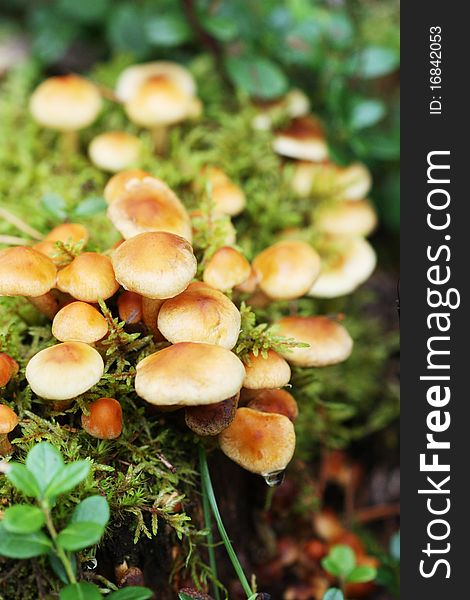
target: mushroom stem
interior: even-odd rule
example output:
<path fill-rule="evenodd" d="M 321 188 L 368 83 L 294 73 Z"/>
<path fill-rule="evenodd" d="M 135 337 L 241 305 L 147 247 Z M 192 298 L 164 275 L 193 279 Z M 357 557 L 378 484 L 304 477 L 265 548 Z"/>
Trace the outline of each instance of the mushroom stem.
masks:
<path fill-rule="evenodd" d="M 168 135 L 169 129 L 165 126 L 156 126 L 151 129 L 151 133 L 154 145 L 154 150 L 156 154 L 160 156 L 164 156 L 168 148 Z"/>
<path fill-rule="evenodd" d="M 62 412 L 71 407 L 74 401 L 73 399 L 69 400 L 56 400 L 52 401 L 48 404 L 50 404 L 51 411 L 56 412 Z"/>
<path fill-rule="evenodd" d="M 48 293 L 35 297 L 28 297 L 29 302 L 32 304 L 42 313 L 49 319 L 52 321 L 59 309 L 59 305 L 57 301 L 49 291 Z"/>
<path fill-rule="evenodd" d="M 161 336 L 161 335 L 157 327 L 157 319 L 160 308 L 164 301 L 162 300 L 142 297 L 142 317 L 144 323 L 154 335 Z"/>
<path fill-rule="evenodd" d="M 43 236 L 40 232 L 35 229 L 31 227 L 21 219 L 6 209 L 0 206 L 0 217 L 27 235 L 33 238 L 38 240 L 42 240 Z"/>
<path fill-rule="evenodd" d="M 0 434 L 0 456 L 6 456 L 10 455 L 13 449 L 13 448 L 8 438 L 8 434 L 4 433 L 6 434 Z"/>
<path fill-rule="evenodd" d="M 79 139 L 78 132 L 74 130 L 61 131 L 61 143 L 63 152 L 66 159 L 67 159 L 72 155 L 77 153 L 79 149 Z"/>

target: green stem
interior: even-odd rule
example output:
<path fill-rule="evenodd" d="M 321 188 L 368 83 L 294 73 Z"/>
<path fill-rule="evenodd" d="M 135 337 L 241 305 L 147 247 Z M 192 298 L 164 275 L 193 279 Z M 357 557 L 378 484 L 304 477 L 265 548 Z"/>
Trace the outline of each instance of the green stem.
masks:
<path fill-rule="evenodd" d="M 75 584 L 77 582 L 71 563 L 62 547 L 58 544 L 56 540 L 58 535 L 52 520 L 48 506 L 44 503 L 41 503 L 41 507 L 43 511 L 45 516 L 46 524 L 48 530 L 53 541 L 55 550 L 58 557 L 61 561 L 63 565 L 68 578 L 69 578 L 70 583 Z"/>
<path fill-rule="evenodd" d="M 212 522 L 207 489 L 205 483 L 205 479 L 201 478 L 202 497 L 204 520 L 205 527 L 208 531 L 207 537 L 208 543 L 208 550 L 210 566 L 215 579 L 218 580 L 217 567 L 214 546 L 214 541 L 212 529 Z M 217 584 L 214 581 L 213 585 L 214 589 L 215 600 L 220 600 L 220 592 Z"/>
<path fill-rule="evenodd" d="M 209 472 L 205 450 L 202 446 L 199 446 L 199 457 L 200 461 L 201 477 L 207 493 L 208 501 L 212 510 L 220 535 L 226 548 L 227 553 L 235 570 L 246 595 L 248 599 L 253 596 L 253 592 L 247 579 L 226 531 L 219 511 L 212 484 Z"/>

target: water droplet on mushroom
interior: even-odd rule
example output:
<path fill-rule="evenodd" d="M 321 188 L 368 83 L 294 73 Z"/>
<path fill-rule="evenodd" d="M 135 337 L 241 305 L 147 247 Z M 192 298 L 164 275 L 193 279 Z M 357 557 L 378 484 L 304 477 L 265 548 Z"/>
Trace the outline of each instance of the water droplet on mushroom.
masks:
<path fill-rule="evenodd" d="M 281 470 L 275 471 L 265 474 L 262 475 L 266 483 L 269 487 L 276 487 L 282 484 L 282 483 L 284 479 L 284 474 L 285 472 L 282 468 Z"/>

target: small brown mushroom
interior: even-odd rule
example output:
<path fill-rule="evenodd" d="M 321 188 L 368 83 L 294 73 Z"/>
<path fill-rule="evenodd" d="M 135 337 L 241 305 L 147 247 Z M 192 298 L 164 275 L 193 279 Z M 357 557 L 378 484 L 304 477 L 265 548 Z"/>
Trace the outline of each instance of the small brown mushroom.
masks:
<path fill-rule="evenodd" d="M 291 370 L 289 365 L 286 360 L 273 350 L 268 350 L 265 355 L 261 352 L 256 356 L 250 354 L 245 362 L 245 368 L 246 374 L 244 382 L 244 387 L 250 389 L 280 388 L 288 384 L 291 376 Z"/>
<path fill-rule="evenodd" d="M 0 388 L 5 387 L 10 381 L 19 371 L 19 366 L 17 362 L 11 357 L 7 354 L 3 353 L 0 353 Z"/>
<path fill-rule="evenodd" d="M 297 403 L 293 396 L 287 391 L 280 389 L 265 389 L 260 391 L 247 403 L 247 407 L 262 412 L 274 413 L 283 415 L 293 422 L 295 421 L 298 415 L 298 408 Z"/>
<path fill-rule="evenodd" d="M 103 338 L 108 333 L 108 325 L 105 317 L 92 306 L 84 302 L 77 301 L 66 305 L 55 315 L 52 325 L 52 333 L 58 340 L 63 342 L 72 341 L 85 342 L 91 344 Z"/>
<path fill-rule="evenodd" d="M 221 402 L 204 406 L 198 406 L 186 408 L 185 413 L 185 421 L 187 426 L 198 435 L 203 436 L 213 436 L 217 435 L 227 428 L 234 418 L 237 408 L 239 396 L 239 392 L 238 394 Z"/>
<path fill-rule="evenodd" d="M 312 116 L 306 116 L 293 119 L 289 125 L 276 133 L 273 144 L 273 148 L 275 152 L 284 156 L 301 160 L 316 161 L 324 161 L 328 156 L 328 149 L 323 128 L 317 118 Z"/>
<path fill-rule="evenodd" d="M 115 398 L 103 397 L 92 402 L 89 406 L 90 415 L 83 413 L 81 417 L 82 428 L 91 436 L 100 439 L 116 439 L 121 435 L 122 429 L 122 409 L 120 404 Z"/>
<path fill-rule="evenodd" d="M 0 456 L 6 456 L 12 453 L 12 447 L 8 439 L 8 435 L 18 424 L 19 420 L 15 412 L 6 405 L 4 404 L 0 404 Z"/>
<path fill-rule="evenodd" d="M 81 301 L 94 303 L 100 300 L 106 300 L 117 292 L 119 285 L 115 277 L 113 267 L 110 258 L 102 254 L 91 252 L 84 252 L 78 256 L 67 266 L 59 271 L 57 278 L 57 288 L 62 291 Z"/>
<path fill-rule="evenodd" d="M 246 197 L 242 189 L 231 180 L 219 167 L 213 166 L 207 166 L 202 171 L 202 177 L 209 183 L 211 201 L 213 201 L 215 212 L 224 214 L 230 216 L 236 216 L 242 212 L 246 204 Z M 196 186 L 197 190 L 200 186 Z"/>
<path fill-rule="evenodd" d="M 203 281 L 212 287 L 221 291 L 227 291 L 246 281 L 251 273 L 251 268 L 250 264 L 244 256 L 234 248 L 225 246 L 218 249 L 207 262 L 203 274 Z"/>
<path fill-rule="evenodd" d="M 104 189 L 103 195 L 106 202 L 110 204 L 122 195 L 130 191 L 134 188 L 147 180 L 153 177 L 148 173 L 139 169 L 128 169 L 120 172 L 110 178 Z"/>
<path fill-rule="evenodd" d="M 134 292 L 128 291 L 124 291 L 117 300 L 118 312 L 120 320 L 125 322 L 126 324 L 131 325 L 139 323 L 142 319 L 143 315 L 142 304 L 142 296 Z"/>
<path fill-rule="evenodd" d="M 338 200 L 316 210 L 314 214 L 314 220 L 316 228 L 324 233 L 335 236 L 361 236 L 365 237 L 371 234 L 377 226 L 377 217 L 376 212 L 371 203 L 366 200 Z"/>
<path fill-rule="evenodd" d="M 111 172 L 118 172 L 124 169 L 129 169 L 138 163 L 141 149 L 141 144 L 139 138 L 133 135 L 123 131 L 109 131 L 96 136 L 91 142 L 88 149 L 91 162 L 100 169 Z"/>

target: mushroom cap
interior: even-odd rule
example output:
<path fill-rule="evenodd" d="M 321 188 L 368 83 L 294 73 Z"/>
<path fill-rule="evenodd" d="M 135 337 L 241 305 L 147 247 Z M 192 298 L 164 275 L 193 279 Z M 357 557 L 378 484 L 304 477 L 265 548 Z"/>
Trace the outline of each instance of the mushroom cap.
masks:
<path fill-rule="evenodd" d="M 90 344 L 103 338 L 108 333 L 108 326 L 105 317 L 92 306 L 84 302 L 77 301 L 66 305 L 56 314 L 52 323 L 52 333 L 58 340 L 63 342 L 72 341 L 84 342 Z"/>
<path fill-rule="evenodd" d="M 370 172 L 364 164 L 360 163 L 354 163 L 344 167 L 338 167 L 338 173 L 337 177 L 338 183 L 339 193 L 342 199 L 351 201 L 356 200 L 360 200 L 366 197 L 370 190 L 372 185 L 372 180 Z"/>
<path fill-rule="evenodd" d="M 375 268 L 377 260 L 376 253 L 368 241 L 362 238 L 348 238 L 343 240 L 337 256 L 332 260 L 322 261 L 322 269 L 318 278 L 314 283 L 308 294 L 312 297 L 325 298 L 333 298 L 348 294 L 352 292 L 369 278 Z"/>
<path fill-rule="evenodd" d="M 63 292 L 69 293 L 72 297 L 85 302 L 96 302 L 101 299 L 105 300 L 113 295 L 119 289 L 119 285 L 115 277 L 112 264 L 110 258 L 102 254 L 91 252 L 84 252 L 78 256 L 68 265 L 59 272 L 57 278 L 57 288 Z"/>
<path fill-rule="evenodd" d="M 286 116 L 292 118 L 301 117 L 307 115 L 310 109 L 310 103 L 308 98 L 305 93 L 298 89 L 291 89 L 288 93 L 281 97 L 273 100 L 255 101 L 258 111 L 252 122 L 254 129 L 261 130 L 269 130 L 273 126 L 273 122 L 278 117 Z"/>
<path fill-rule="evenodd" d="M 306 242 L 294 240 L 282 240 L 265 249 L 253 261 L 253 266 L 259 278 L 259 288 L 271 298 L 280 299 L 294 299 L 300 297 L 309 291 L 320 272 L 320 258 L 317 252 Z"/>
<path fill-rule="evenodd" d="M 19 370 L 19 365 L 12 357 L 5 353 L 0 353 L 0 388 L 6 386 L 10 382 L 11 378 L 17 374 Z"/>
<path fill-rule="evenodd" d="M 243 282 L 235 287 L 236 290 L 241 293 L 252 294 L 256 291 L 259 283 L 259 279 L 258 275 L 252 266 L 249 277 Z"/>
<path fill-rule="evenodd" d="M 187 240 L 174 234 L 165 232 L 147 232 L 140 234 L 125 241 L 114 251 L 112 259 L 117 281 L 127 290 L 133 291 L 152 299 L 164 299 L 173 297 L 182 292 L 188 285 L 196 273 L 197 267 L 197 262 L 191 246 Z"/>
<path fill-rule="evenodd" d="M 102 106 L 102 100 L 98 88 L 91 82 L 81 77 L 73 74 L 48 78 L 39 85 L 32 94 L 30 101 L 30 110 L 35 120 L 40 124 L 45 127 L 62 131 L 73 131 L 87 127 L 95 120 Z"/>
<path fill-rule="evenodd" d="M 122 429 L 122 409 L 120 404 L 115 398 L 103 397 L 92 402 L 89 406 L 90 415 L 81 414 L 81 423 L 84 430 L 93 437 L 100 439 L 115 439 L 120 436 Z"/>
<path fill-rule="evenodd" d="M 290 352 L 281 353 L 289 363 L 299 366 L 308 367 L 314 366 L 319 367 L 331 365 L 344 361 L 349 357 L 352 351 L 353 341 L 346 329 L 339 323 L 332 319 L 322 316 L 303 317 L 299 316 L 282 317 L 277 323 L 279 327 L 279 334 L 289 338 L 293 338 L 298 342 L 307 343 L 310 347 L 292 348 Z"/>
<path fill-rule="evenodd" d="M 225 174 L 223 170 L 215 166 L 207 166 L 201 171 L 211 188 L 211 198 L 214 203 L 215 211 L 230 216 L 235 216 L 242 212 L 246 204 L 246 197 L 242 189 L 237 185 Z"/>
<path fill-rule="evenodd" d="M 186 119 L 192 110 L 191 96 L 189 96 L 170 78 L 163 75 L 154 75 L 144 81 L 134 94 L 125 104 L 125 111 L 130 120 L 137 125 L 147 128 L 172 125 Z"/>
<path fill-rule="evenodd" d="M 279 414 L 283 415 L 293 422 L 298 417 L 298 408 L 296 400 L 290 393 L 285 390 L 279 389 L 262 389 L 253 398 L 249 400 L 247 407 L 258 411 Z"/>
<path fill-rule="evenodd" d="M 125 322 L 127 324 L 134 324 L 139 323 L 142 319 L 143 314 L 142 301 L 142 297 L 137 293 L 129 291 L 124 291 L 119 297 L 117 301 L 118 311 L 120 320 Z"/>
<path fill-rule="evenodd" d="M 31 248 L 20 246 L 6 248 L 0 251 L 0 295 L 7 296 L 19 296 L 36 297 L 41 296 L 49 292 L 56 282 L 57 268 L 50 258 Z"/>
<path fill-rule="evenodd" d="M 90 159 L 95 166 L 105 171 L 116 172 L 126 169 L 134 165 L 138 162 L 141 148 L 141 143 L 138 137 L 123 131 L 110 131 L 101 134 L 95 137 L 90 144 L 88 150 Z"/>
<path fill-rule="evenodd" d="M 181 236 L 191 242 L 192 236 L 192 230 L 190 218 L 184 206 L 174 192 L 162 181 L 156 178 L 148 178 L 115 199 L 108 207 L 108 217 L 124 238 L 128 239 L 143 232 L 154 231 L 165 231 Z"/>
<path fill-rule="evenodd" d="M 136 367 L 135 389 L 138 395 L 151 404 L 170 406 L 191 406 L 212 404 L 217 403 L 236 395 L 242 387 L 245 371 L 242 363 L 235 354 L 220 346 L 203 343 L 182 342 L 168 347 L 143 359 Z"/>
<path fill-rule="evenodd" d="M 256 474 L 267 475 L 273 472 L 284 470 L 292 458 L 295 448 L 295 431 L 292 423 L 287 417 L 277 414 L 260 412 L 246 407 L 238 409 L 232 422 L 219 436 L 220 449 L 232 460 L 247 470 Z"/>
<path fill-rule="evenodd" d="M 148 179 L 152 179 L 152 176 L 148 173 L 139 169 L 127 169 L 112 176 L 107 183 L 104 189 L 103 196 L 107 203 L 110 204 L 116 199 Z"/>
<path fill-rule="evenodd" d="M 87 344 L 80 342 L 65 342 L 42 350 L 31 358 L 26 368 L 26 378 L 34 393 L 41 398 L 53 400 L 69 400 L 85 392 L 95 385 L 102 377 L 104 370 L 103 359 L 97 351 Z"/>
<path fill-rule="evenodd" d="M 230 299 L 221 292 L 203 283 L 193 281 L 185 291 L 175 297 L 165 301 L 158 314 L 158 328 L 165 338 L 173 343 L 184 342 L 202 342 L 221 346 L 230 349 L 234 347 L 239 336 L 241 321 L 240 312 Z"/>
<path fill-rule="evenodd" d="M 243 386 L 249 389 L 279 388 L 288 384 L 291 376 L 291 370 L 289 365 L 286 360 L 273 350 L 268 350 L 266 358 L 260 353 L 256 356 L 249 354 L 249 363 L 245 363 L 245 368 L 246 374 Z"/>
<path fill-rule="evenodd" d="M 229 246 L 225 246 L 218 249 L 207 262 L 203 274 L 203 281 L 210 286 L 221 291 L 227 291 L 247 280 L 251 273 L 251 266 L 247 259 L 237 250 Z"/>
<path fill-rule="evenodd" d="M 4 404 L 0 404 L 0 434 L 3 435 L 10 433 L 17 425 L 19 421 L 18 417 L 14 411 L 11 408 Z"/>
<path fill-rule="evenodd" d="M 328 147 L 326 142 L 323 128 L 318 120 L 312 116 L 294 118 L 291 123 L 285 128 L 276 133 L 273 143 L 273 148 L 275 152 L 284 156 L 301 160 L 322 161 L 328 157 Z"/>
<path fill-rule="evenodd" d="M 124 102 L 130 101 L 145 81 L 154 76 L 164 76 L 168 78 L 184 92 L 187 96 L 194 96 L 196 93 L 196 84 L 194 79 L 188 70 L 177 63 L 168 61 L 156 61 L 143 64 L 133 65 L 125 69 L 119 76 L 116 87 L 116 94 L 119 99 Z"/>
<path fill-rule="evenodd" d="M 87 230 L 83 225 L 76 223 L 62 223 L 52 229 L 43 239 L 52 242 L 60 241 L 64 243 L 77 243 L 81 241 L 85 243 L 89 240 L 89 234 Z"/>
<path fill-rule="evenodd" d="M 346 236 L 367 236 L 374 230 L 377 225 L 377 215 L 371 203 L 366 200 L 361 200 L 341 201 L 329 203 L 318 211 L 315 216 L 315 224 L 318 229 L 323 232 L 331 235 Z"/>

